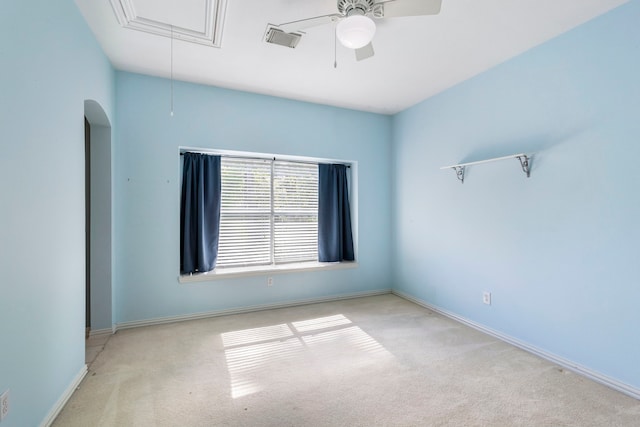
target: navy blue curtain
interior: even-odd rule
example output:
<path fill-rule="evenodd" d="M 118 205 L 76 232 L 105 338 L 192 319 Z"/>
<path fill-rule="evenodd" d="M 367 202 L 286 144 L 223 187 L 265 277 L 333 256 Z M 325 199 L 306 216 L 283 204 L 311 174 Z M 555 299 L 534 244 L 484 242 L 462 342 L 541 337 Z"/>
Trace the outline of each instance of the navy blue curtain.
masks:
<path fill-rule="evenodd" d="M 347 169 L 346 165 L 332 164 L 319 164 L 319 195 L 318 218 L 318 253 L 320 262 L 328 262 L 351 261 L 355 259 L 354 255 L 351 224 L 350 209 L 348 194 Z"/>
<path fill-rule="evenodd" d="M 215 268 L 218 250 L 221 196 L 221 177 L 220 156 L 216 156 L 196 153 L 184 153 L 181 206 L 181 273 L 207 272 Z"/>

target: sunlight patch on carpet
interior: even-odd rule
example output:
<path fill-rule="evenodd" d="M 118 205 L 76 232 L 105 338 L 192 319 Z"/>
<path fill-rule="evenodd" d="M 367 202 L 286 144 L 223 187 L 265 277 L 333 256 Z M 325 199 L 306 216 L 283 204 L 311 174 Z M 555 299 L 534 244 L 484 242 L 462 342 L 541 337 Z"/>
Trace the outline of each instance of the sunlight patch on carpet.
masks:
<path fill-rule="evenodd" d="M 347 355 L 346 362 L 358 367 L 369 364 L 378 363 L 393 356 L 381 344 L 342 314 L 256 328 L 228 332 L 221 334 L 225 352 L 227 366 L 230 376 L 232 398 L 238 398 L 263 391 L 267 381 L 262 381 L 263 376 L 275 370 L 280 370 L 285 373 L 293 373 L 296 364 L 315 363 L 326 361 L 327 367 L 331 368 L 331 355 L 338 353 L 343 357 Z"/>

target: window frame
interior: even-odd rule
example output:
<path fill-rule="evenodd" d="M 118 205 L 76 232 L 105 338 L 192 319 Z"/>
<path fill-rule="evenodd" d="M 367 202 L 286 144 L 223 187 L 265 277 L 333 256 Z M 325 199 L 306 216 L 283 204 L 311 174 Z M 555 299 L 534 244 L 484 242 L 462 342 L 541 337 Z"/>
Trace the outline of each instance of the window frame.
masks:
<path fill-rule="evenodd" d="M 251 266 L 225 267 L 217 268 L 210 272 L 187 274 L 180 274 L 177 279 L 181 283 L 188 283 L 221 280 L 230 278 L 260 276 L 269 276 L 276 274 L 299 272 L 335 270 L 357 268 L 358 264 L 358 165 L 356 161 L 274 154 L 214 149 L 180 146 L 179 153 L 190 152 L 196 152 L 205 154 L 256 159 L 318 164 L 324 163 L 343 164 L 349 166 L 349 197 L 351 213 L 355 261 L 329 262 L 310 261 Z M 182 173 L 183 162 L 180 160 L 180 178 Z M 181 187 L 181 177 L 178 181 Z"/>

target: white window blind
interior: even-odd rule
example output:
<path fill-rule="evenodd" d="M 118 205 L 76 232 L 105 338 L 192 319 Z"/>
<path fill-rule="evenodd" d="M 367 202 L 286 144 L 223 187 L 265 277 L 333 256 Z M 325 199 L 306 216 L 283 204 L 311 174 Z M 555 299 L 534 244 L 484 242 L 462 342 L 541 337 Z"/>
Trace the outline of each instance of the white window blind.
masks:
<path fill-rule="evenodd" d="M 310 164 L 276 161 L 273 168 L 274 196 L 274 263 L 280 263 L 310 261 L 318 261 L 318 164 Z"/>
<path fill-rule="evenodd" d="M 222 157 L 221 162 L 221 175 L 222 193 L 219 247 L 217 265 L 222 268 L 227 267 L 252 266 L 311 261 L 317 261 L 317 230 L 318 168 L 316 164 L 230 157 Z"/>
<path fill-rule="evenodd" d="M 261 160 L 230 158 L 221 158 L 221 187 L 222 193 L 219 247 L 217 265 L 221 267 L 226 266 L 265 265 L 271 263 L 271 222 L 270 218 L 271 210 L 270 194 L 271 190 L 271 164 L 267 161 Z"/>

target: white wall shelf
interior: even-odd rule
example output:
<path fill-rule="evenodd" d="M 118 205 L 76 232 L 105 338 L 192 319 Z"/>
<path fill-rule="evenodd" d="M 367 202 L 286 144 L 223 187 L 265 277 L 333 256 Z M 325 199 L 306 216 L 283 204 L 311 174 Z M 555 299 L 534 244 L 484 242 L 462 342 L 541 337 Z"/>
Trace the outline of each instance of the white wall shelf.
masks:
<path fill-rule="evenodd" d="M 441 170 L 448 169 L 453 169 L 456 173 L 457 178 L 464 184 L 464 180 L 465 168 L 472 165 L 476 165 L 491 162 L 509 159 L 518 159 L 520 163 L 522 169 L 526 176 L 530 177 L 530 164 L 531 155 L 523 154 L 516 154 L 512 155 L 494 158 L 478 161 L 456 164 L 457 165 L 445 166 L 440 168 Z"/>

